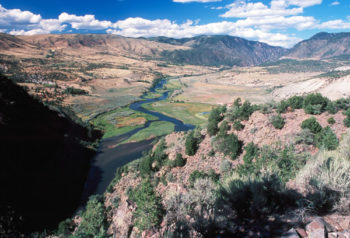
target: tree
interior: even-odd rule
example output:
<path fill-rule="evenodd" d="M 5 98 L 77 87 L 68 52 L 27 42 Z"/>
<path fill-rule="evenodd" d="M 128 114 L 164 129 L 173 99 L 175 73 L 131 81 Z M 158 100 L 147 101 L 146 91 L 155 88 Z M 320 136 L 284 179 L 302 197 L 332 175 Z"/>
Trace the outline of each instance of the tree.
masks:
<path fill-rule="evenodd" d="M 272 125 L 277 129 L 282 129 L 284 127 L 285 123 L 285 121 L 283 117 L 282 118 L 280 114 L 272 116 L 270 120 Z"/>
<path fill-rule="evenodd" d="M 194 131 L 190 131 L 187 136 L 186 139 L 185 144 L 186 154 L 191 156 L 195 154 L 198 148 L 198 143 L 197 138 L 194 137 Z"/>
<path fill-rule="evenodd" d="M 231 159 L 236 159 L 238 155 L 242 152 L 242 141 L 238 140 L 238 137 L 234 134 L 229 134 L 222 139 L 217 142 L 219 150 L 225 154 L 226 155 L 230 155 Z"/>
<path fill-rule="evenodd" d="M 320 114 L 326 110 L 327 106 L 330 102 L 331 101 L 327 98 L 322 96 L 322 95 L 318 93 L 316 94 L 311 94 L 305 97 L 303 104 L 303 106 L 305 113 L 310 114 Z"/>
<path fill-rule="evenodd" d="M 317 147 L 322 148 L 324 148 L 328 150 L 334 150 L 338 147 L 339 143 L 339 141 L 336 135 L 329 126 L 327 126 L 316 136 L 317 146 Z"/>

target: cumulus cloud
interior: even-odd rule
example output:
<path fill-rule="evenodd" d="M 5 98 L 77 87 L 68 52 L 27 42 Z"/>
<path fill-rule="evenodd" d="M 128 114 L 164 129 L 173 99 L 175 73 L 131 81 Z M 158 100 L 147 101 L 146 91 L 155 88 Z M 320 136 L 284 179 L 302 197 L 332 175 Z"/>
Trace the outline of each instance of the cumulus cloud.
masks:
<path fill-rule="evenodd" d="M 78 16 L 73 14 L 69 14 L 64 12 L 65 13 L 60 14 L 58 20 L 62 23 L 67 23 L 71 24 L 72 28 L 80 30 L 81 29 L 94 30 L 101 30 L 106 29 L 112 26 L 112 22 L 108 21 L 102 21 L 95 19 L 95 15 L 90 15 Z"/>
<path fill-rule="evenodd" d="M 183 3 L 196 2 L 206 3 L 209 2 L 218 2 L 223 0 L 173 0 L 173 2 Z"/>
<path fill-rule="evenodd" d="M 115 29 L 109 29 L 107 32 L 111 34 L 115 34 L 132 37 L 142 37 L 163 36 L 175 38 L 192 37 L 198 35 L 220 35 L 224 34 L 258 40 L 273 45 L 289 47 L 301 40 L 300 38 L 292 37 L 285 34 L 275 33 L 269 33 L 268 31 L 261 29 L 255 29 L 239 22 L 233 22 L 225 21 L 200 25 L 198 25 L 191 21 L 188 21 L 182 24 L 178 24 L 165 19 L 149 20 L 141 18 L 128 18 L 128 19 L 116 22 L 114 25 Z"/>
<path fill-rule="evenodd" d="M 0 4 L 0 27 L 8 27 L 21 26 L 31 24 L 36 24 L 40 22 L 42 18 L 39 14 L 34 14 L 28 11 L 23 11 L 19 9 L 13 9 L 9 10 L 5 8 Z"/>

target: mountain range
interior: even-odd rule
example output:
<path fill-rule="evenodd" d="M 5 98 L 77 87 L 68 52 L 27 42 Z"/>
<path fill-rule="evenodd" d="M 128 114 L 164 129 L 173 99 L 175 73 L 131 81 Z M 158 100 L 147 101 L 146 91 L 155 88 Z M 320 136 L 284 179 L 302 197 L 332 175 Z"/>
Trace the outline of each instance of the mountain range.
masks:
<path fill-rule="evenodd" d="M 8 50 L 14 48 L 33 48 L 61 49 L 63 48 L 76 50 L 86 48 L 98 49 L 107 52 L 125 54 L 135 54 L 139 56 L 156 59 L 173 64 L 185 64 L 211 66 L 254 66 L 284 58 L 301 59 L 327 59 L 335 57 L 347 57 L 350 53 L 350 33 L 331 33 L 321 32 L 306 40 L 300 42 L 290 49 L 278 47 L 255 41 L 251 41 L 241 38 L 227 35 L 201 36 L 179 39 L 163 37 L 143 38 L 128 38 L 114 35 L 78 34 L 52 35 L 22 36 L 13 36 L 5 34 L 0 34 L 0 50 Z"/>

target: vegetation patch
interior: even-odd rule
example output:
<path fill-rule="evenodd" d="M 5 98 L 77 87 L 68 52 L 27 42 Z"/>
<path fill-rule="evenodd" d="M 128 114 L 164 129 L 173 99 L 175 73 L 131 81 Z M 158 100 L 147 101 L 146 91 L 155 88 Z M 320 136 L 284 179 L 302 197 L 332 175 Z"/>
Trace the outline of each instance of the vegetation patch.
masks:
<path fill-rule="evenodd" d="M 152 122 L 149 127 L 142 130 L 138 132 L 132 136 L 127 140 L 122 143 L 124 143 L 141 141 L 147 139 L 165 135 L 170 133 L 173 132 L 175 127 L 173 123 L 169 122 L 157 121 L 156 122 Z"/>

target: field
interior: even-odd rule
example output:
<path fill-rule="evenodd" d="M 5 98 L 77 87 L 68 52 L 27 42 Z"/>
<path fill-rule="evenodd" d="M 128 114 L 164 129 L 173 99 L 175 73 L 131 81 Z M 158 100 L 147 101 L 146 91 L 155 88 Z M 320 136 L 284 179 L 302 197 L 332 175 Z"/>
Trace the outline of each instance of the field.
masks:
<path fill-rule="evenodd" d="M 151 123 L 151 125 L 149 127 L 142 130 L 138 132 L 132 136 L 127 140 L 122 143 L 135 142 L 141 141 L 143 140 L 153 138 L 164 135 L 166 135 L 174 131 L 174 124 L 173 124 L 169 122 L 158 121 Z"/>
<path fill-rule="evenodd" d="M 123 134 L 135 129 L 142 127 L 147 121 L 154 120 L 159 119 L 153 116 L 132 110 L 128 108 L 124 107 L 125 108 L 119 108 L 109 112 L 101 115 L 92 120 L 93 125 L 102 130 L 104 134 L 103 138 L 106 138 Z"/>

